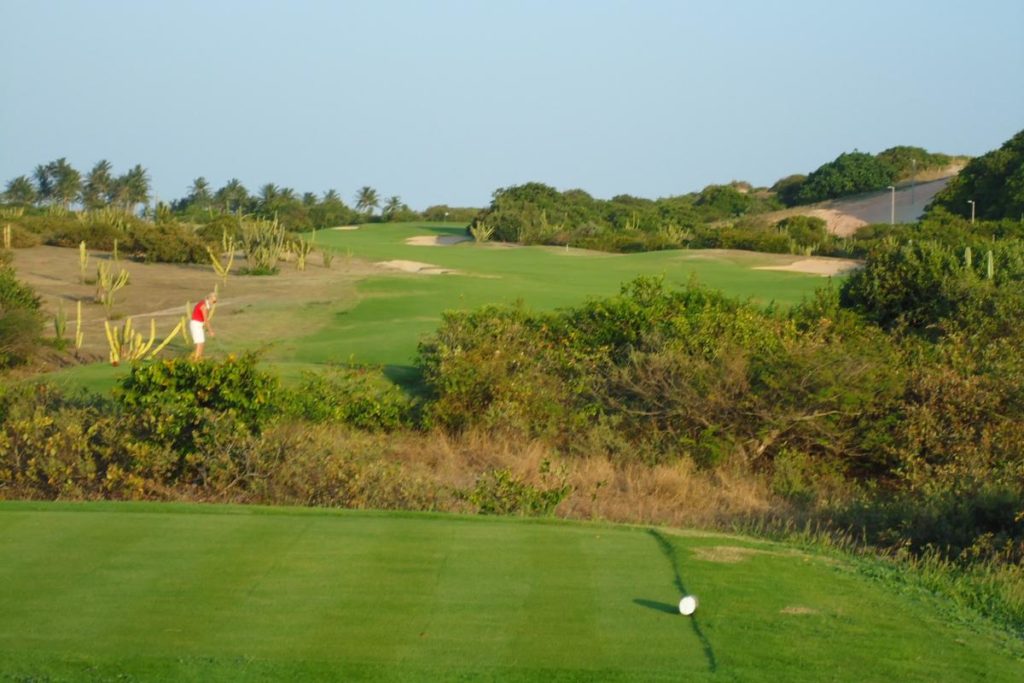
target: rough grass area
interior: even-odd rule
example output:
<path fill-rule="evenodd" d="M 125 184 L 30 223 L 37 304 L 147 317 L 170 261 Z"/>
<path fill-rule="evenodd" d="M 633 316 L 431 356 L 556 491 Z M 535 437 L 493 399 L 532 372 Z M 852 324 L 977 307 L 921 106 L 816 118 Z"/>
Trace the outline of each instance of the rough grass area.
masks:
<path fill-rule="evenodd" d="M 921 590 L 888 583 L 853 561 L 804 553 L 782 545 L 711 534 L 681 535 L 664 529 L 448 516 L 175 505 L 2 503 L 0 517 L 0 679 L 25 680 L 316 680 L 377 679 L 400 680 L 831 680 L 1017 680 L 1023 660 L 1020 644 L 1001 637 L 984 623 L 956 613 Z M 674 605 L 685 592 L 699 596 L 701 606 L 693 619 L 679 616 Z"/>

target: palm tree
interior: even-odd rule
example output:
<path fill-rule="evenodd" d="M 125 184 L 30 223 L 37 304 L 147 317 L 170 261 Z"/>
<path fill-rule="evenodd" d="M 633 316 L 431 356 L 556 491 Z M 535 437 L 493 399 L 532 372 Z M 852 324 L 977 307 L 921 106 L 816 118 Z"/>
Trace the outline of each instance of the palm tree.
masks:
<path fill-rule="evenodd" d="M 126 211 L 133 212 L 137 204 L 145 204 L 149 202 L 150 193 L 149 179 L 146 170 L 139 164 L 138 164 L 117 180 L 122 187 L 121 197 Z"/>
<path fill-rule="evenodd" d="M 66 209 L 79 198 L 82 188 L 82 178 L 80 172 L 75 169 L 62 157 L 50 163 L 47 168 L 52 184 L 52 196 L 54 200 L 59 202 Z"/>
<path fill-rule="evenodd" d="M 28 176 L 21 175 L 8 182 L 3 196 L 6 201 L 13 204 L 30 205 L 36 201 L 36 190 Z"/>
<path fill-rule="evenodd" d="M 200 176 L 194 180 L 190 189 L 188 199 L 190 204 L 202 208 L 207 208 L 210 204 L 212 200 L 209 183 L 204 177 Z"/>
<path fill-rule="evenodd" d="M 396 195 L 388 198 L 383 209 L 383 215 L 387 221 L 393 220 L 396 214 L 401 211 L 404 205 L 402 203 L 400 197 Z"/>
<path fill-rule="evenodd" d="M 87 174 L 82 195 L 83 204 L 88 209 L 96 209 L 105 206 L 109 201 L 114 182 L 111 163 L 106 160 L 101 160 L 95 164 L 91 171 Z"/>
<path fill-rule="evenodd" d="M 342 202 L 340 195 L 335 189 L 330 189 L 323 194 L 322 204 L 333 204 Z"/>
<path fill-rule="evenodd" d="M 266 213 L 272 213 L 276 202 L 280 196 L 280 190 L 274 183 L 267 183 L 259 189 L 259 201 L 261 210 Z"/>
<path fill-rule="evenodd" d="M 49 165 L 45 165 L 39 164 L 35 169 L 33 174 L 36 182 L 37 194 L 37 201 L 42 202 L 46 202 L 52 199 L 53 195 L 53 181 L 50 174 Z"/>
<path fill-rule="evenodd" d="M 223 204 L 225 211 L 230 212 L 241 210 L 249 200 L 249 194 L 247 190 L 237 178 L 231 178 L 215 195 L 215 199 L 218 204 Z"/>
<path fill-rule="evenodd" d="M 356 209 L 367 214 L 368 216 L 372 215 L 374 209 L 380 206 L 378 194 L 376 190 L 368 186 L 364 186 L 358 192 L 356 198 Z"/>

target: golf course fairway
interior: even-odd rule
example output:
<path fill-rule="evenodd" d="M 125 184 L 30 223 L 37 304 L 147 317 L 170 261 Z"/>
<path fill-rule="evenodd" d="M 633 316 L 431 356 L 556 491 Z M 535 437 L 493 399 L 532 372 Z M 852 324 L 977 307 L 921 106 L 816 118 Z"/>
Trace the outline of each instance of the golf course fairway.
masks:
<path fill-rule="evenodd" d="M 7 503 L 0 504 L 0 680 L 449 680 L 1012 681 L 1024 670 L 1020 644 L 979 619 L 959 614 L 924 591 L 875 577 L 859 561 L 813 554 L 782 545 L 740 537 L 612 525 L 484 517 L 252 507 L 111 503 Z M 701 603 L 694 617 L 682 617 L 675 608 L 683 594 L 696 594 Z"/>

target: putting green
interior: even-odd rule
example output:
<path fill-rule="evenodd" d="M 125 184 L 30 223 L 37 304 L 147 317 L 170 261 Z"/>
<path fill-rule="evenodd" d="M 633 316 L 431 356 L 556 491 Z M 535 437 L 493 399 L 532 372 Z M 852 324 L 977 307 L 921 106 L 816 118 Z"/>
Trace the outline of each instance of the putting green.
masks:
<path fill-rule="evenodd" d="M 1022 663 L 1020 648 L 980 621 L 948 619 L 949 611 L 928 595 L 868 578 L 853 562 L 799 552 L 781 545 L 719 535 L 678 535 L 666 530 L 495 518 L 181 505 L 1 503 L 0 522 L 0 680 L 227 680 L 231 679 L 572 680 L 1016 680 Z M 683 592 L 695 593 L 702 601 L 694 618 L 681 617 L 674 608 Z"/>

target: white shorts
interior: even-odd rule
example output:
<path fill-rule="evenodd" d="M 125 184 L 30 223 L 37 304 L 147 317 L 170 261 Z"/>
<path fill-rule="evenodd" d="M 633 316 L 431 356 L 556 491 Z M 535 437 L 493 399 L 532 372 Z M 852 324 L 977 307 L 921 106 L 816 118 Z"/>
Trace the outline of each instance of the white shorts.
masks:
<path fill-rule="evenodd" d="M 189 331 L 193 341 L 196 344 L 201 344 L 205 342 L 204 323 L 196 320 L 189 320 Z"/>

